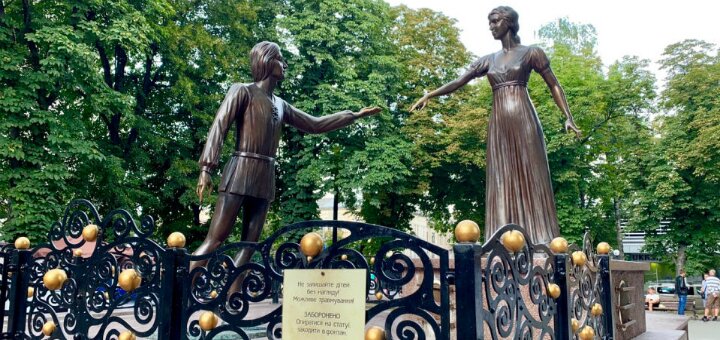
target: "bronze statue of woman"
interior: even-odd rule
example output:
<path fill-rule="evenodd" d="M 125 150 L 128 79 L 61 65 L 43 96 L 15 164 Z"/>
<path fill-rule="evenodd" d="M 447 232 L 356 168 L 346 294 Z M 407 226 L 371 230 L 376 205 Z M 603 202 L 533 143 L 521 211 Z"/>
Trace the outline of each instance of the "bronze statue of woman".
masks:
<path fill-rule="evenodd" d="M 478 77 L 487 76 L 493 91 L 493 110 L 489 124 L 486 156 L 487 164 L 485 238 L 487 239 L 499 228 L 510 223 L 518 224 L 526 229 L 534 243 L 547 243 L 559 235 L 559 228 L 546 151 L 542 127 L 527 90 L 527 84 L 531 71 L 539 73 L 550 89 L 554 100 L 566 117 L 565 129 L 574 131 L 579 137 L 580 131 L 575 124 L 563 92 L 550 66 L 549 61 L 542 49 L 534 46 L 522 46 L 517 35 L 519 28 L 517 12 L 510 7 L 502 6 L 492 10 L 488 17 L 490 30 L 494 38 L 502 42 L 502 50 L 485 56 L 473 63 L 468 71 L 458 78 L 425 95 L 414 104 L 411 110 L 422 109 L 431 98 L 451 93 Z"/>
<path fill-rule="evenodd" d="M 193 254 L 198 255 L 210 253 L 219 247 L 229 236 L 239 213 L 243 209 L 241 241 L 258 242 L 270 204 L 275 196 L 275 159 L 279 144 L 282 125 L 289 125 L 308 133 L 322 133 L 345 127 L 360 118 L 381 112 L 379 108 L 363 108 L 358 113 L 348 110 L 320 117 L 314 117 L 294 107 L 273 93 L 278 83 L 284 79 L 287 66 L 277 44 L 264 41 L 254 46 L 249 55 L 254 82 L 247 84 L 234 84 L 228 92 L 216 115 L 199 161 L 201 170 L 197 185 L 197 194 L 202 202 L 203 195 L 211 190 L 210 172 L 217 167 L 224 140 L 229 131 L 233 131 L 236 136 L 233 155 L 225 166 L 218 188 L 219 194 L 206 238 Z M 236 254 L 235 265 L 239 266 L 249 261 L 253 251 L 247 248 Z M 196 261 L 193 267 L 203 264 Z"/>

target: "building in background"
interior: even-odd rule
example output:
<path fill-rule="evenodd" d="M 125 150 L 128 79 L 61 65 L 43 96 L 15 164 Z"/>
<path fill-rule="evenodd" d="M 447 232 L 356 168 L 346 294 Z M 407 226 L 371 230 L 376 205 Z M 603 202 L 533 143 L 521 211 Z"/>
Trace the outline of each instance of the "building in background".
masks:
<path fill-rule="evenodd" d="M 627 222 L 621 222 L 621 232 L 623 233 L 622 246 L 625 257 L 626 260 L 633 261 L 641 261 L 648 262 L 657 260 L 650 255 L 642 250 L 645 245 L 645 232 L 635 232 L 627 231 Z M 662 234 L 666 232 L 669 221 L 661 221 L 657 231 L 658 234 Z"/>

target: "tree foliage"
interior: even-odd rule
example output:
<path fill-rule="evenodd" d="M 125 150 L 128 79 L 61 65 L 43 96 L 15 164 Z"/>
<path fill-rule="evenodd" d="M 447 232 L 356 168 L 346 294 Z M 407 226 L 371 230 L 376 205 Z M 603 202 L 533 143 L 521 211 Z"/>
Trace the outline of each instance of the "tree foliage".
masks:
<path fill-rule="evenodd" d="M 327 135 L 308 135 L 286 128 L 278 162 L 278 194 L 269 221 L 274 226 L 318 217 L 317 198 L 332 192 L 364 221 L 406 230 L 419 210 L 430 218 L 433 228 L 448 232 L 459 219 L 485 220 L 485 141 L 493 94 L 486 80 L 479 80 L 448 97 L 437 98 L 423 111 L 408 113 L 412 101 L 463 73 L 474 57 L 462 46 L 455 20 L 433 10 L 391 7 L 381 0 L 252 0 L 58 1 L 0 0 L 0 221 L 5 241 L 21 235 L 42 239 L 69 199 L 87 197 L 104 209 L 119 207 L 158 217 L 160 235 L 181 229 L 195 242 L 207 232 L 201 216 L 215 201 L 199 206 L 194 191 L 199 168 L 196 162 L 219 102 L 232 82 L 250 82 L 247 53 L 258 40 L 279 41 L 290 64 L 289 75 L 280 88 L 281 96 L 299 108 L 316 115 L 377 105 L 384 108 L 384 113 Z M 539 29 L 539 35 L 583 135 L 580 140 L 562 130 L 563 117 L 540 76 L 532 75 L 528 88 L 543 125 L 561 229 L 571 241 L 578 241 L 585 231 L 617 245 L 620 225 L 629 218 L 631 228 L 648 232 L 648 250 L 659 257 L 697 267 L 710 264 L 702 254 L 718 250 L 720 201 L 714 196 L 720 189 L 720 113 L 718 109 L 720 66 L 717 47 L 692 39 L 668 46 L 660 63 L 669 75 L 664 91 L 657 97 L 648 61 L 628 56 L 605 67 L 598 56 L 595 28 L 562 18 Z M 669 221 L 668 230 L 656 231 L 660 221 Z"/>
<path fill-rule="evenodd" d="M 637 192 L 634 201 L 633 227 L 647 233 L 645 249 L 661 260 L 675 263 L 678 270 L 688 265 L 688 269 L 703 269 L 713 264 L 713 254 L 720 250 L 720 232 L 718 228 L 720 201 L 716 198 L 720 187 L 718 166 L 720 158 L 718 141 L 720 137 L 720 115 L 717 94 L 720 89 L 720 61 L 717 48 L 711 44 L 695 40 L 687 40 L 667 46 L 660 64 L 668 73 L 667 85 L 661 96 L 661 104 L 668 113 L 658 116 L 654 125 L 658 137 L 645 149 L 638 167 L 635 171 Z M 667 221 L 666 228 L 658 229 L 660 221 Z"/>
<path fill-rule="evenodd" d="M 272 32 L 252 28 L 259 25 L 272 26 L 274 18 L 271 1 L 127 1 L 3 1 L 0 14 L 2 69 L 0 76 L 3 90 L 0 105 L 4 118 L 0 130 L 1 167 L 0 204 L 5 212 L 3 230 L 8 240 L 25 233 L 39 240 L 70 199 L 77 197 L 89 198 L 104 208 L 122 207 L 160 217 L 160 233 L 197 223 L 200 210 L 192 194 L 197 170 L 195 160 L 218 100 L 229 82 L 238 80 L 247 58 L 236 51 L 248 49 L 257 39 L 272 36 Z"/>

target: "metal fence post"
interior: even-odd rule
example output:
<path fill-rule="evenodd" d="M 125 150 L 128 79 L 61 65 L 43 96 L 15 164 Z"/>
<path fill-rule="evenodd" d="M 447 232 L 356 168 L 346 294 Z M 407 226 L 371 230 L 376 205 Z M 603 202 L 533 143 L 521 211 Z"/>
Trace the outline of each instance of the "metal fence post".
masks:
<path fill-rule="evenodd" d="M 600 302 L 604 311 L 603 316 L 604 327 L 606 331 L 606 334 L 603 338 L 603 340 L 611 340 L 615 338 L 615 331 L 616 331 L 613 320 L 614 311 L 615 311 L 613 304 L 612 296 L 613 290 L 611 273 L 610 268 L 610 256 L 607 254 L 604 255 L 598 254 L 598 265 L 600 273 L 601 284 L 600 291 Z"/>
<path fill-rule="evenodd" d="M 453 246 L 455 266 L 455 271 L 457 330 L 463 334 L 462 339 L 474 339 L 479 340 L 483 339 L 484 333 L 483 321 L 482 280 L 481 245 L 472 243 L 458 243 Z"/>
<path fill-rule="evenodd" d="M 189 261 L 186 249 L 182 248 L 168 248 L 165 253 L 166 275 L 163 281 L 165 303 L 161 304 L 158 308 L 163 309 L 157 314 L 162 317 L 158 335 L 158 340 L 168 340 L 187 339 L 186 331 L 187 327 L 186 322 L 187 319 L 184 314 L 184 304 L 188 302 L 189 278 Z"/>
<path fill-rule="evenodd" d="M 14 339 L 22 338 L 25 333 L 25 329 L 27 309 L 27 294 L 29 282 L 29 276 L 28 263 L 31 258 L 31 250 L 16 250 L 10 258 L 10 265 L 8 269 L 9 275 L 12 275 L 11 282 L 11 288 L 8 297 L 10 302 L 8 320 L 8 330 L 7 334 Z"/>
<path fill-rule="evenodd" d="M 2 338 L 2 335 L 5 324 L 5 305 L 9 296 L 8 292 L 9 286 L 8 270 L 10 258 L 9 253 L 6 249 L 0 249 L 0 259 L 2 260 L 2 264 L 0 267 L 0 333 L 0 338 Z"/>
<path fill-rule="evenodd" d="M 572 338 L 571 313 L 571 304 L 569 291 L 567 281 L 568 283 L 567 259 L 568 255 L 563 253 L 559 253 L 554 255 L 554 283 L 560 287 L 560 295 L 556 301 L 556 312 L 554 316 L 554 331 L 556 340 L 568 340 Z"/>

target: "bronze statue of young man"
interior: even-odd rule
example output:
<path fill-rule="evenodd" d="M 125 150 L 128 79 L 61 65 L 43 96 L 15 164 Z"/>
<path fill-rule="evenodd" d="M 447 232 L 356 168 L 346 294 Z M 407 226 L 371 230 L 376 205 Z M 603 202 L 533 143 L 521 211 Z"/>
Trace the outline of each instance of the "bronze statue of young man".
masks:
<path fill-rule="evenodd" d="M 277 44 L 270 42 L 261 42 L 254 46 L 250 54 L 253 83 L 232 85 L 218 111 L 208 135 L 206 144 L 199 161 L 201 171 L 197 186 L 197 194 L 202 202 L 203 194 L 212 190 L 210 171 L 217 167 L 223 143 L 228 132 L 232 127 L 236 134 L 235 153 L 225 166 L 218 188 L 219 194 L 209 230 L 204 242 L 193 254 L 198 255 L 206 254 L 218 248 L 229 236 L 241 208 L 243 212 L 241 241 L 258 242 L 270 204 L 275 194 L 275 160 L 283 124 L 287 124 L 308 133 L 323 133 L 347 126 L 356 119 L 381 112 L 379 107 L 365 108 L 356 113 L 348 110 L 320 117 L 314 117 L 294 107 L 272 93 L 278 82 L 284 79 L 287 65 Z M 240 251 L 235 258 L 236 265 L 247 263 L 253 252 L 246 249 Z"/>

